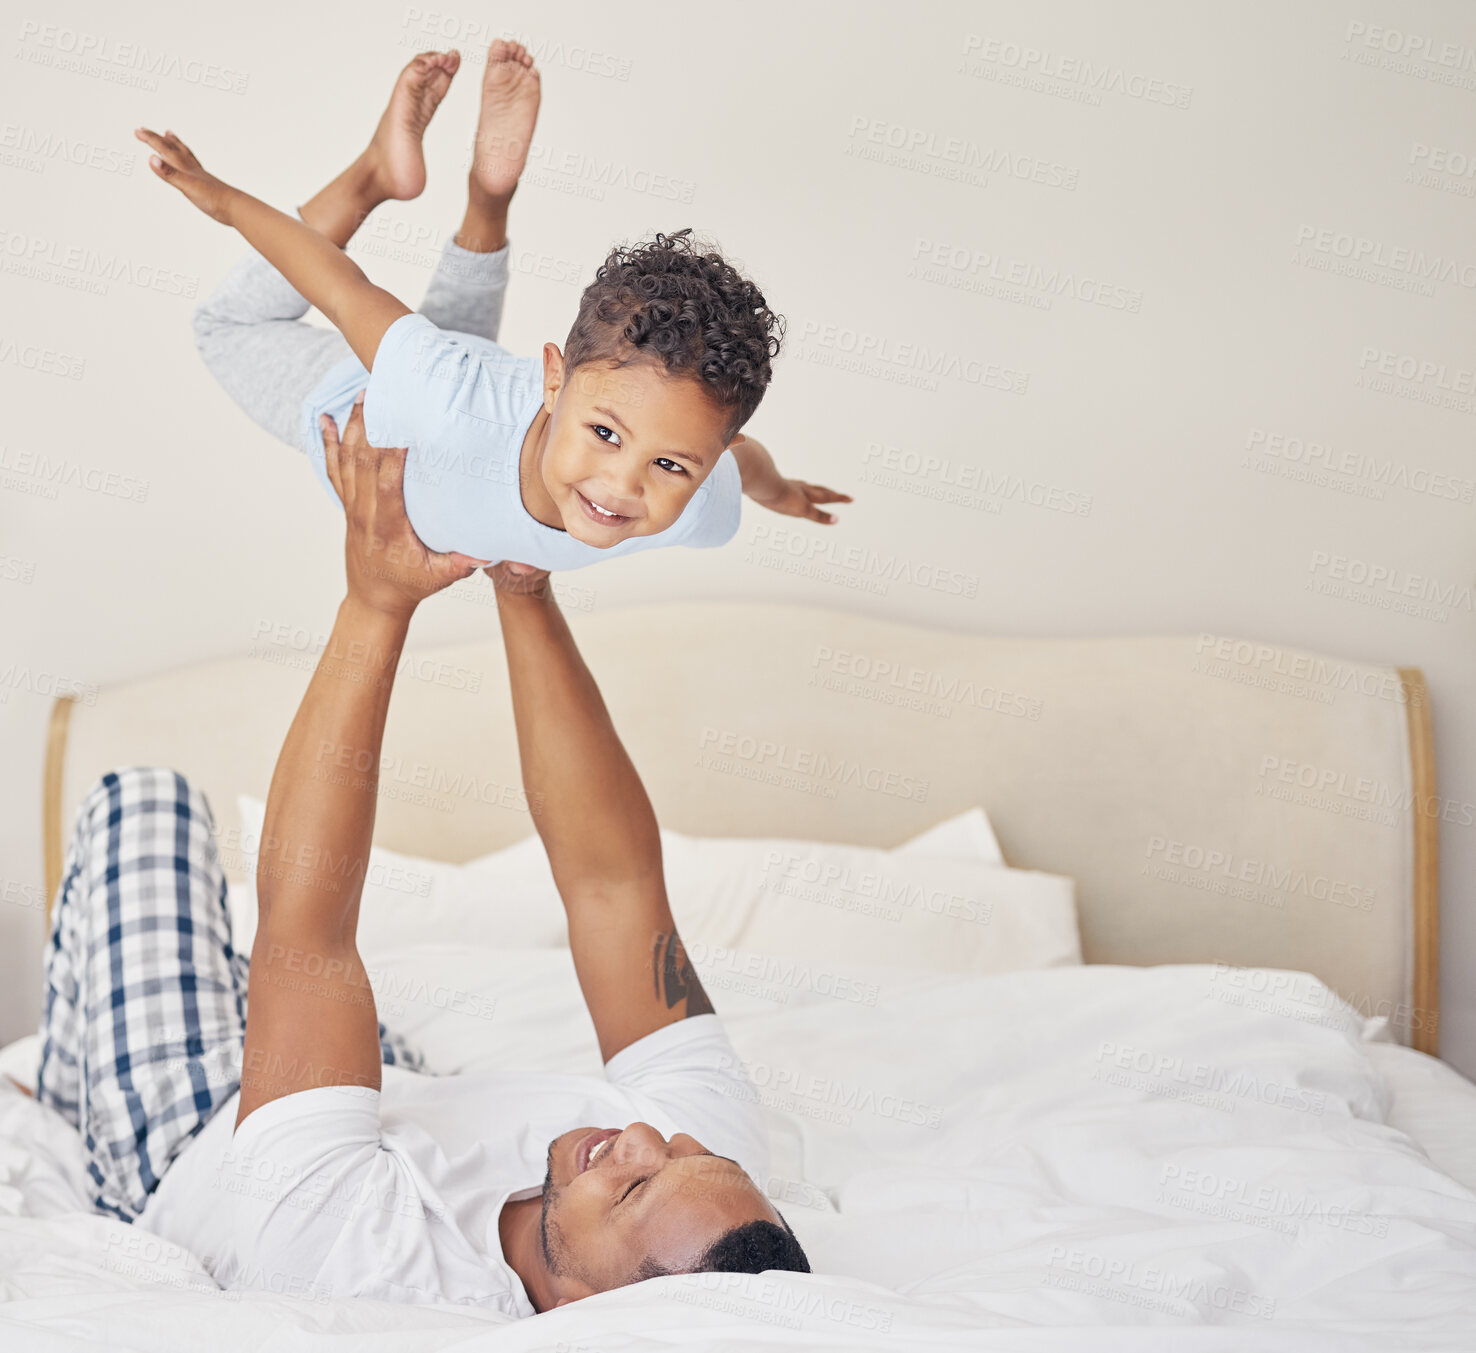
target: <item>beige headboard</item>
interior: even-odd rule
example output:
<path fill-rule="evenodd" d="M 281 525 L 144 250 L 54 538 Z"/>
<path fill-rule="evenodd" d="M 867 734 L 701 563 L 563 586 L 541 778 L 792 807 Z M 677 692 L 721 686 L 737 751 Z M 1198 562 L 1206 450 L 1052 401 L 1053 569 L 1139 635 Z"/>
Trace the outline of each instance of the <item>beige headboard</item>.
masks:
<path fill-rule="evenodd" d="M 1435 790 L 1428 705 L 1417 669 L 1386 669 L 1219 636 L 1025 640 L 932 631 L 826 609 L 731 603 L 679 604 L 571 616 L 572 626 L 666 827 L 697 835 L 801 837 L 890 846 L 975 803 L 987 808 L 1009 863 L 1075 877 L 1086 960 L 1101 963 L 1217 962 L 1312 971 L 1368 1014 L 1387 1014 L 1401 1040 L 1435 1052 L 1438 1020 Z M 45 802 L 48 894 L 54 894 L 73 810 L 95 776 L 119 764 L 169 764 L 202 786 L 214 807 L 229 874 L 240 877 L 236 794 L 265 796 L 278 750 L 317 657 L 311 636 L 288 629 L 266 633 L 250 654 L 101 690 L 92 704 L 60 703 L 54 710 Z M 469 859 L 529 834 L 499 639 L 419 653 L 403 663 L 387 726 L 375 841 L 394 850 L 450 860 Z"/>

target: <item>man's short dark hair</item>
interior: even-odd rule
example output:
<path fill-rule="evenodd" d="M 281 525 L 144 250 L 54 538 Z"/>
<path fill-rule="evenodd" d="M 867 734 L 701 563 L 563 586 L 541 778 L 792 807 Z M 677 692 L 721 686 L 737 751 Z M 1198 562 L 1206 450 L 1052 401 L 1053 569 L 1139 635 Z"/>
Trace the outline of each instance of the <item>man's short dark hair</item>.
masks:
<path fill-rule="evenodd" d="M 643 1261 L 632 1280 L 637 1282 L 678 1272 L 726 1272 L 756 1274 L 771 1270 L 780 1270 L 807 1273 L 811 1271 L 808 1258 L 781 1214 L 781 1226 L 762 1219 L 743 1224 L 725 1233 L 704 1252 L 693 1268 L 686 1270 L 667 1269 L 649 1258 Z"/>
<path fill-rule="evenodd" d="M 652 241 L 612 249 L 581 296 L 579 310 L 564 347 L 567 370 L 598 362 L 621 367 L 636 361 L 660 361 L 668 373 L 689 375 L 701 381 L 718 407 L 729 411 L 728 439 L 735 435 L 755 412 L 772 378 L 771 358 L 778 355 L 784 330 L 784 319 L 770 310 L 760 289 L 740 274 L 712 245 L 693 238 L 690 226 L 668 236 L 658 232 Z"/>

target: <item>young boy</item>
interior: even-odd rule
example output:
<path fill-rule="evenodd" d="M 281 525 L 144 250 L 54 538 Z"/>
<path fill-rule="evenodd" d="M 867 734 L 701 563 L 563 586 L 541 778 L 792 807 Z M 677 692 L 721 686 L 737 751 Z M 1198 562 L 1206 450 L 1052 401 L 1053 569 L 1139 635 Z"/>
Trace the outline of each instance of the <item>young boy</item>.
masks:
<path fill-rule="evenodd" d="M 762 400 L 783 328 L 758 289 L 714 252 L 695 249 L 688 229 L 610 254 L 584 293 L 564 350 L 545 342 L 541 361 L 515 356 L 495 343 L 508 273 L 507 212 L 527 156 L 540 102 L 540 76 L 523 45 L 498 39 L 488 53 L 465 218 L 454 242 L 447 245 L 418 314 L 370 281 L 343 250 L 357 227 L 380 202 L 416 198 L 426 185 L 422 136 L 459 66 L 459 53 L 421 53 L 404 69 L 366 152 L 292 217 L 213 177 L 172 132 L 135 131 L 154 150 L 150 167 L 210 217 L 236 228 L 255 249 L 194 315 L 197 346 L 220 383 L 256 422 L 290 445 L 306 450 L 327 492 L 324 444 L 362 398 L 367 436 L 373 445 L 408 447 L 403 496 L 413 530 L 430 550 L 559 570 L 662 545 L 719 546 L 737 532 L 741 492 L 773 510 L 830 524 L 821 503 L 850 502 L 849 496 L 781 476 L 762 444 L 738 433 Z M 301 322 L 311 303 L 335 325 L 337 333 Z"/>

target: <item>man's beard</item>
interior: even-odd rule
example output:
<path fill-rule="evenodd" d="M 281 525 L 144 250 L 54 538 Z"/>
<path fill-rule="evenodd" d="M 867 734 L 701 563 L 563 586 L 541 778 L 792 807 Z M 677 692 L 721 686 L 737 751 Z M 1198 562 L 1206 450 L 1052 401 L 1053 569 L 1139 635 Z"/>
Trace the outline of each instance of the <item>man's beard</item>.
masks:
<path fill-rule="evenodd" d="M 557 1191 L 552 1179 L 552 1166 L 553 1142 L 549 1147 L 546 1175 L 543 1185 L 540 1225 L 540 1243 L 545 1263 L 550 1273 L 556 1276 L 567 1276 L 567 1270 L 558 1251 L 562 1250 L 562 1244 L 555 1248 L 550 1239 L 549 1214 L 551 1208 L 557 1201 Z"/>

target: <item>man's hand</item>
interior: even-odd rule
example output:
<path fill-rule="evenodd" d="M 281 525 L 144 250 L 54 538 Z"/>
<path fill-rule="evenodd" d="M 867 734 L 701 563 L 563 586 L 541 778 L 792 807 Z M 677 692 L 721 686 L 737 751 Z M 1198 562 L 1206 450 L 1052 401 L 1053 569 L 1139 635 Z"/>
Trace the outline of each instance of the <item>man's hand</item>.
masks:
<path fill-rule="evenodd" d="M 551 589 L 548 570 L 538 569 L 534 566 L 513 561 L 503 561 L 495 565 L 485 568 L 484 572 L 491 578 L 498 593 L 503 595 L 547 597 Z"/>
<path fill-rule="evenodd" d="M 768 450 L 753 437 L 740 433 L 729 446 L 739 466 L 744 493 L 757 503 L 777 513 L 805 518 L 829 525 L 836 522 L 834 514 L 823 511 L 819 505 L 823 503 L 848 503 L 853 501 L 852 497 L 823 486 L 781 476 Z"/>
<path fill-rule="evenodd" d="M 408 617 L 423 599 L 466 577 L 487 563 L 460 553 L 433 553 L 418 539 L 405 514 L 403 480 L 407 450 L 370 447 L 364 433 L 361 395 L 345 428 L 341 444 L 332 419 L 324 414 L 321 419 L 328 477 L 344 506 L 347 524 L 346 559 L 349 598 L 386 615 Z"/>

